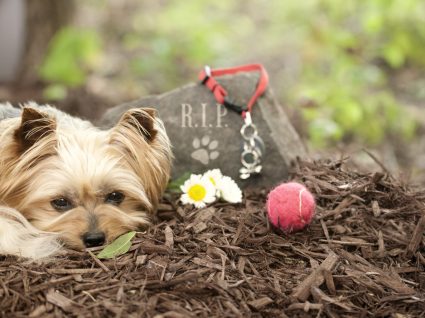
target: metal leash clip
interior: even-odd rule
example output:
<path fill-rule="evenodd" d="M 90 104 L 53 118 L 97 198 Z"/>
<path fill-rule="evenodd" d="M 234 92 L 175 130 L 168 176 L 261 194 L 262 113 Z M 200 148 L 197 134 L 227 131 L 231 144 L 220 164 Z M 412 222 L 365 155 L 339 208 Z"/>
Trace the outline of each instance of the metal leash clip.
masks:
<path fill-rule="evenodd" d="M 246 112 L 246 117 L 245 115 L 244 122 L 245 122 L 240 131 L 242 137 L 244 141 L 243 148 L 241 155 L 241 162 L 243 167 L 239 170 L 241 179 L 248 179 L 251 175 L 260 173 L 262 169 L 261 161 L 264 154 L 264 143 L 258 135 L 258 131 L 255 125 L 253 124 L 250 112 Z"/>

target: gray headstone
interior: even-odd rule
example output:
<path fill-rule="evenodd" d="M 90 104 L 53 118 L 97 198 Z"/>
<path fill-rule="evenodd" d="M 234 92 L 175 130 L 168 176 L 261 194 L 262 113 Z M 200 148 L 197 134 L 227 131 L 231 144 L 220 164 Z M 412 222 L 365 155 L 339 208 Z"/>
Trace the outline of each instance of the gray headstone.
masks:
<path fill-rule="evenodd" d="M 265 146 L 265 151 L 262 161 L 262 172 L 243 181 L 239 177 L 241 165 L 241 155 L 243 140 L 240 134 L 240 129 L 244 122 L 240 115 L 216 103 L 212 93 L 204 86 L 198 83 L 194 83 L 161 95 L 149 96 L 109 109 L 97 125 L 106 128 L 113 126 L 124 112 L 130 108 L 147 107 L 157 108 L 160 117 L 164 122 L 168 134 L 172 143 L 175 157 L 173 172 L 173 179 L 187 172 L 196 173 L 202 173 L 210 169 L 219 168 L 224 174 L 232 177 L 238 184 L 244 188 L 252 186 L 272 186 L 285 180 L 288 175 L 288 168 L 297 157 L 303 158 L 307 157 L 305 148 L 298 135 L 289 121 L 282 106 L 277 103 L 270 89 L 258 100 L 252 111 L 252 119 L 258 130 L 259 136 L 263 139 Z M 248 73 L 216 78 L 226 89 L 234 102 L 239 105 L 245 105 L 253 93 L 257 82 L 257 77 Z"/>

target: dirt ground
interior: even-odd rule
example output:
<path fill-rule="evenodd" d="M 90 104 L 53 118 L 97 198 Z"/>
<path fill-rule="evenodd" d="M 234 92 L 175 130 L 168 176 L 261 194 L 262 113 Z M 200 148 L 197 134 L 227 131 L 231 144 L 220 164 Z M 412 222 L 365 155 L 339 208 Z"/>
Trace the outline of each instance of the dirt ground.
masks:
<path fill-rule="evenodd" d="M 343 162 L 328 162 L 301 163 L 294 168 L 294 179 L 306 184 L 316 197 L 318 206 L 316 216 L 310 227 L 299 233 L 288 235 L 273 232 L 266 218 L 264 206 L 267 191 L 261 190 L 247 192 L 242 204 L 236 205 L 217 203 L 201 210 L 180 206 L 175 195 L 167 193 L 160 207 L 158 223 L 146 233 L 139 233 L 129 252 L 113 260 L 99 260 L 94 256 L 98 249 L 83 252 L 67 251 L 58 258 L 43 264 L 32 264 L 10 257 L 0 257 L 0 317 L 11 317 L 241 317 L 425 317 L 425 252 L 424 245 L 425 213 L 425 192 L 400 183 L 385 173 L 362 174 L 347 170 Z"/>

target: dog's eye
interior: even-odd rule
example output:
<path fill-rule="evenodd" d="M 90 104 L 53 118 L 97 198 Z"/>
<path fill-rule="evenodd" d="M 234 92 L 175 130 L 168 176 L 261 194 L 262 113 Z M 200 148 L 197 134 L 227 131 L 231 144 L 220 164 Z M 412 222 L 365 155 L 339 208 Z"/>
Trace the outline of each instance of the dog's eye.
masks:
<path fill-rule="evenodd" d="M 52 207 L 57 210 L 57 211 L 62 212 L 69 210 L 73 208 L 73 203 L 72 205 L 71 201 L 66 198 L 57 198 L 59 199 L 52 200 L 51 203 Z"/>
<path fill-rule="evenodd" d="M 125 197 L 123 193 L 116 191 L 115 191 L 108 194 L 105 199 L 105 202 L 111 204 L 118 205 L 123 202 L 123 201 Z"/>

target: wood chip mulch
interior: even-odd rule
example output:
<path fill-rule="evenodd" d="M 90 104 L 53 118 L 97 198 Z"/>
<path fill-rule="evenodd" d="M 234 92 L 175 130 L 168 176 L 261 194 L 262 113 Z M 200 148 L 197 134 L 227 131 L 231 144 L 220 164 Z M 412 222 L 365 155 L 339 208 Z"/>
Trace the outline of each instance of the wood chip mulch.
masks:
<path fill-rule="evenodd" d="M 95 256 L 97 250 L 81 252 L 69 251 L 53 261 L 41 264 L 24 263 L 11 257 L 0 257 L 0 316 L 6 317 L 264 317 L 425 317 L 425 259 L 424 240 L 425 218 L 425 191 L 408 186 L 383 173 L 362 174 L 347 170 L 342 162 L 299 163 L 295 170 L 294 179 L 306 184 L 316 197 L 318 205 L 316 217 L 310 227 L 299 233 L 287 235 L 273 233 L 267 221 L 264 208 L 267 191 L 259 190 L 246 193 L 244 203 L 239 205 L 218 203 L 201 210 L 180 206 L 171 194 L 160 207 L 160 222 L 145 234 L 139 233 L 129 252 L 113 260 L 98 260 Z"/>

